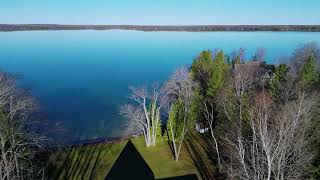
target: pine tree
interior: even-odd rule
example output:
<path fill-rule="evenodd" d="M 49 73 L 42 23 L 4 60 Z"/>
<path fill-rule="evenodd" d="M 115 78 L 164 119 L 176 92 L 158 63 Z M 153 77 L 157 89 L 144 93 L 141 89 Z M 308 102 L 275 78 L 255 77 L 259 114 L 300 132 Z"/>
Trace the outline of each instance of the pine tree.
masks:
<path fill-rule="evenodd" d="M 216 94 L 222 87 L 225 80 L 227 69 L 228 71 L 228 65 L 225 60 L 225 57 L 223 51 L 220 51 L 215 58 L 213 65 L 210 79 L 209 79 L 207 87 L 208 87 L 206 94 L 211 97 L 216 95 Z"/>
<path fill-rule="evenodd" d="M 168 120 L 167 123 L 167 129 L 168 137 L 171 138 L 173 134 L 174 137 L 175 135 L 176 141 L 179 140 L 182 132 L 183 124 L 183 105 L 181 99 L 178 99 L 172 106 L 170 111 L 170 115 Z"/>
<path fill-rule="evenodd" d="M 275 71 L 272 79 L 270 79 L 269 83 L 269 87 L 272 97 L 275 101 L 280 102 L 280 103 L 284 101 L 284 94 L 287 94 L 283 91 L 286 91 L 287 87 L 286 86 L 289 81 L 290 75 L 289 77 L 288 71 L 289 73 L 289 68 L 286 64 L 282 64 L 275 68 Z"/>
<path fill-rule="evenodd" d="M 303 66 L 301 74 L 302 78 L 303 84 L 308 87 L 316 85 L 316 84 L 318 81 L 319 74 L 318 74 L 316 66 L 316 60 L 314 55 L 313 54 L 309 56 L 305 65 Z"/>

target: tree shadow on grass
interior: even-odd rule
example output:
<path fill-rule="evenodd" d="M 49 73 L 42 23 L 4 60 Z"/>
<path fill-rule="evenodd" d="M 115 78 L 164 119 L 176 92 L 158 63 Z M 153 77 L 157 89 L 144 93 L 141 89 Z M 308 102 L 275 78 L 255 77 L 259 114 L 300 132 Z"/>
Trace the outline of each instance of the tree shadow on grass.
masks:
<path fill-rule="evenodd" d="M 99 150 L 98 155 L 94 163 L 92 170 L 90 174 L 90 178 L 88 179 L 92 179 L 94 172 L 97 166 L 97 162 L 98 163 L 101 156 L 101 153 L 104 147 L 105 146 L 101 145 Z M 84 172 L 84 176 L 83 174 L 82 178 L 84 180 L 85 174 Z M 87 170 L 90 164 L 88 164 L 86 168 Z M 109 152 L 111 149 L 110 147 Z"/>
<path fill-rule="evenodd" d="M 85 163 L 86 164 L 82 165 L 77 176 L 76 175 L 76 179 L 80 179 L 81 176 L 83 180 L 86 174 L 86 172 L 88 172 L 91 159 L 92 159 L 95 152 L 97 148 L 97 145 L 95 145 L 93 149 L 92 147 L 91 153 L 90 151 L 89 155 L 87 155 L 84 161 Z M 99 154 L 102 149 L 102 144 L 99 151 Z M 98 156 L 97 159 L 99 158 Z M 93 167 L 93 169 L 92 172 L 94 169 Z"/>
<path fill-rule="evenodd" d="M 209 136 L 203 135 L 199 136 L 194 134 L 195 133 L 191 133 L 192 137 L 187 140 L 186 144 L 186 148 L 194 162 L 194 163 L 203 179 L 207 179 L 209 180 L 216 179 L 215 174 L 216 176 L 217 170 L 214 164 L 216 164 L 216 159 L 213 158 L 215 154 L 215 152 L 212 148 L 212 143 L 208 137 Z"/>
<path fill-rule="evenodd" d="M 88 179 L 87 175 L 91 178 L 94 171 L 95 171 L 96 165 L 99 160 L 101 152 L 107 147 L 102 144 L 101 143 L 99 148 L 99 144 L 93 144 L 88 148 L 84 146 L 83 145 L 80 149 L 79 146 L 72 146 L 68 151 L 68 153 L 64 154 L 63 150 L 62 152 L 58 154 L 59 158 L 63 160 L 61 164 L 57 166 L 56 170 L 52 177 L 55 177 L 52 179 L 63 179 L 67 180 L 72 179 Z M 93 161 L 94 163 L 93 168 L 90 168 L 90 163 L 91 165 Z M 93 157 L 95 153 L 98 153 L 97 157 Z"/>
<path fill-rule="evenodd" d="M 65 179 L 74 179 L 75 177 L 80 178 L 79 176 L 82 172 L 79 170 L 89 165 L 91 161 L 90 160 L 92 157 L 97 147 L 96 143 L 92 149 L 93 150 L 87 151 L 87 149 L 81 149 L 75 161 L 76 162 L 72 162 L 73 157 L 71 157 L 71 161 L 69 161 L 70 167 L 66 169 Z M 89 169 L 85 169 L 83 173 L 83 177 L 85 175 L 88 170 Z"/>
<path fill-rule="evenodd" d="M 198 143 L 205 152 L 207 155 L 209 159 L 212 163 L 217 164 L 217 159 L 213 157 L 217 156 L 216 155 L 215 146 L 213 141 L 211 135 L 207 134 L 209 133 L 202 134 L 199 136 L 197 136 L 192 133 L 192 136 L 194 140 Z"/>
<path fill-rule="evenodd" d="M 80 165 L 81 167 L 81 162 L 83 158 L 85 155 L 85 151 L 83 150 L 81 150 L 78 155 L 75 161 L 71 166 L 70 170 L 69 171 L 66 175 L 64 179 L 67 180 L 72 179 L 74 178 L 74 174 L 76 173 L 78 168 L 79 168 Z"/>
<path fill-rule="evenodd" d="M 52 174 L 53 179 L 59 179 L 59 178 L 62 173 L 64 169 L 64 168 L 68 166 L 68 162 L 70 158 L 68 158 L 74 154 L 72 154 L 73 152 L 73 147 L 71 147 L 67 152 L 67 154 L 64 154 L 64 151 L 60 152 L 57 153 L 58 159 L 56 162 L 54 162 L 54 167 L 50 167 L 49 170 L 50 170 L 49 173 Z M 59 159 L 64 156 L 66 157 L 63 161 L 63 163 L 57 167 L 55 167 L 56 164 L 58 164 Z"/>

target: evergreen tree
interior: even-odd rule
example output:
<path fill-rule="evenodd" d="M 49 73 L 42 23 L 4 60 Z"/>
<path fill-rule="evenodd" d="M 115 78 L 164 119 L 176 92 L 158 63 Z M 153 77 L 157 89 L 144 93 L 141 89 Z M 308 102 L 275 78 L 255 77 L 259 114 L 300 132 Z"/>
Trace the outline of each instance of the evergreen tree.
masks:
<path fill-rule="evenodd" d="M 178 99 L 172 106 L 170 111 L 170 115 L 168 120 L 167 123 L 167 134 L 169 138 L 171 138 L 173 133 L 176 138 L 176 141 L 179 140 L 183 129 L 183 106 L 182 102 L 183 103 L 181 99 Z"/>
<path fill-rule="evenodd" d="M 312 86 L 316 85 L 318 81 L 319 75 L 317 71 L 316 64 L 316 60 L 314 55 L 312 54 L 313 55 L 309 55 L 307 61 L 303 67 L 301 73 L 303 84 L 306 86 Z"/>
<path fill-rule="evenodd" d="M 160 120 L 156 122 L 157 124 L 156 123 L 157 126 L 156 131 L 156 135 L 157 141 L 161 139 L 162 137 L 162 123 L 160 119 L 159 114 L 157 115 L 159 119 Z"/>
<path fill-rule="evenodd" d="M 205 94 L 207 87 L 207 83 L 210 78 L 212 74 L 214 64 L 213 66 L 213 63 L 212 52 L 208 50 L 200 53 L 200 55 L 195 59 L 194 60 L 191 66 L 191 74 L 194 80 L 199 83 L 200 87 L 201 94 Z"/>
<path fill-rule="evenodd" d="M 287 91 L 287 86 L 289 82 L 290 77 L 288 73 L 289 73 L 290 68 L 285 64 L 282 64 L 275 68 L 275 69 L 273 77 L 269 82 L 269 87 L 273 100 L 279 102 L 283 102 L 285 97 L 283 95 L 287 93 L 283 91 Z"/>
<path fill-rule="evenodd" d="M 220 51 L 215 58 L 215 61 L 214 59 L 211 75 L 207 86 L 208 88 L 206 94 L 211 97 L 215 96 L 216 94 L 222 87 L 226 77 L 226 73 L 228 69 L 228 65 L 225 60 L 225 57 L 223 51 Z"/>

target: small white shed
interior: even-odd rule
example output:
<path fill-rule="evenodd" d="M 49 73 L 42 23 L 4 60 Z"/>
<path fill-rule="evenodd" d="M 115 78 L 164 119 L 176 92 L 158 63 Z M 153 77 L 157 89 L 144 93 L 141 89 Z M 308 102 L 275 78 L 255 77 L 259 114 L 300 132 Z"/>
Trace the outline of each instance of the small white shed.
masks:
<path fill-rule="evenodd" d="M 208 127 L 203 124 L 205 123 L 201 123 L 199 122 L 197 123 L 196 124 L 196 130 L 200 133 L 204 133 L 209 131 L 209 128 Z"/>

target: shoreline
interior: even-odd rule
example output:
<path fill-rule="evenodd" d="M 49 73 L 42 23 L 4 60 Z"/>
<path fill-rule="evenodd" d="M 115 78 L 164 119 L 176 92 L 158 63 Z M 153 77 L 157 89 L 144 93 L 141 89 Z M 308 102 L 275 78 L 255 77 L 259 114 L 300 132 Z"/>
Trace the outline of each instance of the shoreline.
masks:
<path fill-rule="evenodd" d="M 77 25 L 55 24 L 0 24 L 0 32 L 26 31 L 49 31 L 72 30 L 132 30 L 148 32 L 168 31 L 175 32 L 258 32 L 262 31 L 269 32 L 320 32 L 320 25 Z"/>
<path fill-rule="evenodd" d="M 138 133 L 130 135 L 115 137 L 101 138 L 93 139 L 81 140 L 77 141 L 73 141 L 63 144 L 62 146 L 66 147 L 79 146 L 84 146 L 97 144 L 104 143 L 108 144 L 110 143 L 114 143 L 126 140 L 129 140 L 130 138 L 134 138 L 138 137 L 143 134 L 141 133 Z"/>

